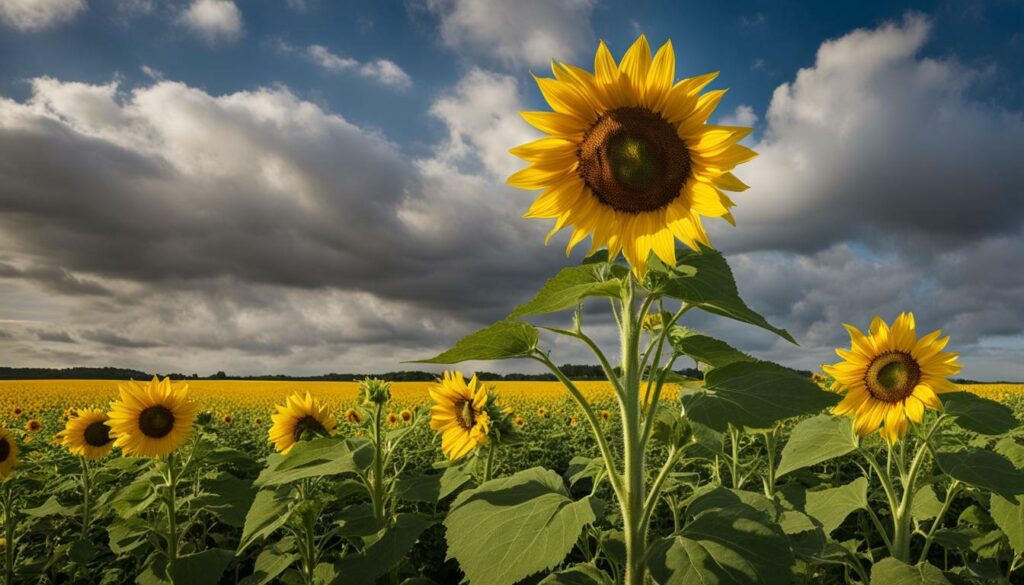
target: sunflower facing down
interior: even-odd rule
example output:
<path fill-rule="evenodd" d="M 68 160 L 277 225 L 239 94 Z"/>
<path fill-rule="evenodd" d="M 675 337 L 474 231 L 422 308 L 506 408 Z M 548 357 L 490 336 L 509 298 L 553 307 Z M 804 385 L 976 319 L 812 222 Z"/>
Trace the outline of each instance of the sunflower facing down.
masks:
<path fill-rule="evenodd" d="M 192 434 L 193 422 L 201 406 L 187 399 L 188 384 L 171 385 L 169 378 L 160 380 L 155 376 L 150 382 L 144 384 L 133 381 L 119 386 L 120 399 L 111 404 L 108 424 L 115 439 L 114 446 L 121 448 L 124 455 L 131 456 L 156 457 L 168 455 L 181 446 Z"/>
<path fill-rule="evenodd" d="M 452 372 L 446 371 L 439 383 L 430 387 L 429 392 L 434 404 L 430 410 L 430 427 L 442 434 L 442 450 L 453 462 L 472 452 L 477 446 L 487 443 L 490 426 L 490 415 L 485 411 L 488 401 L 488 395 L 486 390 L 480 383 L 475 374 L 467 384 L 461 372 Z"/>
<path fill-rule="evenodd" d="M 937 394 L 959 390 L 947 377 L 958 373 L 962 366 L 956 362 L 959 354 L 942 351 L 950 339 L 937 330 L 918 339 L 913 313 L 901 313 L 890 326 L 877 316 L 873 319 L 868 336 L 852 325 L 844 325 L 851 337 L 851 348 L 835 350 L 844 361 L 836 364 L 823 366 L 824 371 L 835 378 L 834 389 L 845 392 L 846 396 L 833 410 L 834 414 L 854 416 L 855 431 L 863 437 L 877 430 L 891 444 L 904 436 L 908 428 L 908 422 L 921 423 L 925 408 L 937 410 L 943 408 Z"/>
<path fill-rule="evenodd" d="M 717 76 L 717 72 L 675 82 L 675 55 L 671 42 L 666 42 L 653 57 L 645 36 L 640 36 L 617 65 L 605 43 L 598 45 L 593 73 L 565 63 L 553 62 L 554 78 L 536 78 L 540 89 L 553 112 L 522 112 L 526 121 L 550 136 L 513 148 L 511 153 L 532 164 L 508 178 L 509 185 L 530 190 L 544 190 L 524 217 L 557 219 L 548 239 L 561 228 L 572 228 L 566 253 L 589 235 L 592 239 L 591 252 L 605 245 L 612 260 L 622 251 L 637 275 L 642 277 L 652 250 L 663 262 L 675 265 L 675 238 L 696 250 L 709 241 L 700 217 L 720 217 L 733 224 L 729 209 L 735 204 L 723 191 L 742 191 L 749 188 L 729 171 L 757 154 L 737 143 L 750 133 L 750 128 L 706 124 L 726 90 L 700 91 Z"/>
<path fill-rule="evenodd" d="M 71 453 L 91 460 L 101 458 L 111 451 L 113 447 L 114 439 L 111 435 L 111 429 L 108 423 L 108 415 L 99 409 L 82 409 L 68 420 L 64 429 L 58 435 L 60 444 L 66 446 Z"/>
<path fill-rule="evenodd" d="M 272 415 L 272 425 L 269 431 L 269 439 L 277 451 L 283 454 L 288 453 L 299 441 L 330 434 L 335 429 L 337 424 L 336 420 L 329 412 L 328 408 L 318 400 L 313 398 L 307 391 L 305 398 L 297 392 L 288 397 L 285 404 L 276 406 L 277 413 Z"/>
<path fill-rule="evenodd" d="M 19 449 L 14 437 L 8 429 L 4 428 L 0 428 L 0 480 L 10 476 L 14 467 L 18 461 Z"/>

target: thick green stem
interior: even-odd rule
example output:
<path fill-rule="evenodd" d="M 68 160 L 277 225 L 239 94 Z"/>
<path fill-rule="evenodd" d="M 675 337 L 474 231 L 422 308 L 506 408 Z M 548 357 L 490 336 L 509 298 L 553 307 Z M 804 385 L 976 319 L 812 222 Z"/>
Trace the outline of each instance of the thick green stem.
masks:
<path fill-rule="evenodd" d="M 492 441 L 488 447 L 488 451 L 483 473 L 483 482 L 487 482 L 492 478 L 493 466 L 497 447 Z"/>
<path fill-rule="evenodd" d="M 624 449 L 625 499 L 620 502 L 623 516 L 626 551 L 625 585 L 643 585 L 645 578 L 645 567 L 643 561 L 646 550 L 646 536 L 642 521 L 646 496 L 644 460 L 644 449 L 641 441 L 640 384 L 641 380 L 639 348 L 642 319 L 651 302 L 649 297 L 643 304 L 643 309 L 638 316 L 634 308 L 634 286 L 631 279 L 622 293 L 621 347 L 622 377 L 624 382 L 625 396 L 622 405 L 622 414 Z"/>
<path fill-rule="evenodd" d="M 386 525 L 385 511 L 386 497 L 384 486 L 385 438 L 382 433 L 383 417 L 383 407 L 379 404 L 375 404 L 374 411 L 374 428 L 375 452 L 371 482 L 371 495 L 374 517 L 380 528 Z"/>
<path fill-rule="evenodd" d="M 167 455 L 164 462 L 166 469 L 164 490 L 163 497 L 166 510 L 168 525 L 168 532 L 166 536 L 166 548 L 167 574 L 173 584 L 173 566 L 177 559 L 179 537 L 177 519 L 176 496 L 177 485 L 179 477 L 177 468 L 174 459 L 174 453 Z"/>
<path fill-rule="evenodd" d="M 3 490 L 3 512 L 5 535 L 4 551 L 5 553 L 5 585 L 13 585 L 15 576 L 15 546 L 13 502 L 12 488 L 9 481 L 4 481 Z"/>
<path fill-rule="evenodd" d="M 92 504 L 91 489 L 91 475 L 88 458 L 81 457 L 82 471 L 83 506 L 82 525 L 82 532 L 83 538 L 88 538 L 88 534 L 91 523 Z"/>
<path fill-rule="evenodd" d="M 959 480 L 954 480 L 948 489 L 945 500 L 939 512 L 935 518 L 925 538 L 925 541 L 917 563 L 926 562 L 929 550 L 938 527 L 941 525 L 944 518 L 961 485 Z"/>
<path fill-rule="evenodd" d="M 775 461 L 776 451 L 776 442 L 778 438 L 778 429 L 776 428 L 764 433 L 766 444 L 767 466 L 767 472 L 765 480 L 765 496 L 769 498 L 774 498 L 776 465 Z"/>

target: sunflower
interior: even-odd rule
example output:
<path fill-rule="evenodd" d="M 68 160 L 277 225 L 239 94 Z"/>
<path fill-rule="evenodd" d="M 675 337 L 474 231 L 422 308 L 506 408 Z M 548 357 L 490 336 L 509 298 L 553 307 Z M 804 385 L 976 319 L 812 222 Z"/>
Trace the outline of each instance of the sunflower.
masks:
<path fill-rule="evenodd" d="M 439 383 L 429 387 L 429 393 L 434 403 L 430 411 L 430 427 L 442 434 L 442 451 L 453 461 L 461 458 L 478 446 L 487 442 L 487 436 L 490 429 L 490 418 L 485 409 L 488 402 L 488 395 L 486 390 L 480 383 L 475 374 L 467 384 L 462 373 L 446 371 Z"/>
<path fill-rule="evenodd" d="M 599 412 L 599 416 L 601 420 L 606 422 L 610 420 L 611 418 L 611 412 L 608 410 L 602 410 Z"/>
<path fill-rule="evenodd" d="M 572 227 L 566 253 L 590 234 L 593 251 L 605 245 L 612 259 L 622 252 L 638 276 L 643 276 L 652 250 L 664 262 L 675 265 L 675 238 L 696 250 L 709 241 L 700 216 L 721 217 L 733 224 L 729 208 L 735 204 L 723 191 L 742 191 L 748 188 L 729 171 L 757 154 L 737 143 L 750 133 L 750 128 L 705 124 L 726 91 L 718 89 L 701 95 L 701 90 L 717 76 L 717 72 L 675 82 L 675 55 L 671 41 L 665 43 L 653 58 L 646 37 L 640 36 L 617 65 L 603 41 L 597 49 L 593 74 L 573 65 L 553 61 L 554 78 L 535 79 L 553 112 L 522 112 L 526 121 L 550 136 L 513 148 L 511 153 L 532 164 L 509 177 L 508 184 L 528 190 L 544 189 L 524 217 L 557 219 L 548 239 L 562 228 Z"/>
<path fill-rule="evenodd" d="M 891 444 L 907 433 L 908 421 L 921 423 L 926 408 L 938 410 L 943 406 L 937 394 L 959 390 L 948 378 L 961 370 L 956 353 L 942 351 L 950 339 L 937 330 L 918 339 L 913 313 L 901 313 L 890 326 L 878 316 L 873 318 L 868 336 L 850 324 L 844 325 L 851 337 L 850 350 L 840 348 L 835 351 L 844 361 L 836 364 L 823 366 L 824 371 L 835 378 L 834 389 L 846 392 L 845 398 L 833 409 L 834 414 L 854 416 L 856 433 L 864 437 L 881 427 L 880 434 Z"/>
<path fill-rule="evenodd" d="M 543 407 L 539 407 L 536 411 L 536 415 L 540 418 L 546 418 L 548 414 L 547 408 Z"/>
<path fill-rule="evenodd" d="M 233 416 L 229 414 L 225 414 L 222 418 L 222 422 L 227 425 L 230 425 L 233 421 Z"/>
<path fill-rule="evenodd" d="M 345 420 L 351 424 L 355 425 L 359 424 L 363 422 L 364 418 L 363 414 L 358 410 L 354 408 L 348 408 L 345 413 Z"/>
<path fill-rule="evenodd" d="M 199 405 L 187 400 L 188 384 L 171 385 L 169 378 L 159 380 L 155 375 L 149 383 L 141 384 L 133 380 L 119 386 L 120 399 L 112 403 L 108 423 L 115 438 L 114 446 L 120 447 L 125 455 L 151 457 L 168 455 L 181 446 L 192 433 L 193 422 L 200 409 Z"/>
<path fill-rule="evenodd" d="M 0 428 L 0 479 L 6 478 L 10 476 L 13 468 L 16 464 L 18 460 L 19 449 L 14 437 L 8 429 L 4 428 Z"/>
<path fill-rule="evenodd" d="M 108 423 L 108 415 L 99 409 L 80 409 L 77 414 L 68 420 L 64 429 L 58 434 L 59 442 L 66 447 L 72 453 L 90 459 L 98 459 L 110 452 L 113 447 L 114 439 L 111 435 L 111 429 Z"/>
<path fill-rule="evenodd" d="M 522 427 L 525 426 L 526 421 L 521 416 L 517 415 L 513 418 L 513 424 L 518 427 Z"/>
<path fill-rule="evenodd" d="M 297 392 L 289 396 L 284 405 L 277 405 L 277 413 L 272 415 L 272 425 L 269 431 L 269 440 L 274 444 L 276 451 L 287 454 L 298 441 L 318 436 L 330 434 L 337 425 L 336 419 L 330 414 L 326 405 L 315 399 L 307 392 L 304 398 Z"/>
<path fill-rule="evenodd" d="M 412 420 L 413 414 L 409 409 L 403 409 L 400 414 L 401 420 L 404 422 L 408 422 Z"/>
<path fill-rule="evenodd" d="M 387 422 L 390 426 L 394 426 L 398 424 L 400 420 L 399 416 L 392 412 L 388 412 L 386 418 Z"/>
<path fill-rule="evenodd" d="M 37 419 L 31 419 L 26 423 L 25 428 L 27 432 L 34 433 L 40 431 L 42 427 L 42 423 Z"/>

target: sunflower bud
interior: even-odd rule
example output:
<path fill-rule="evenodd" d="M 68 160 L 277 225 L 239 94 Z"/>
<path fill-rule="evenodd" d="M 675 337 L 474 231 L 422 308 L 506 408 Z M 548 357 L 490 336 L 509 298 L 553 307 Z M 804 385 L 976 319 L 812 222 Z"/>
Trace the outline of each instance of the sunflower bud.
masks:
<path fill-rule="evenodd" d="M 390 382 L 375 378 L 365 378 L 360 384 L 360 396 L 363 403 L 366 404 L 372 403 L 374 404 L 383 405 L 390 401 L 391 397 L 390 386 Z"/>

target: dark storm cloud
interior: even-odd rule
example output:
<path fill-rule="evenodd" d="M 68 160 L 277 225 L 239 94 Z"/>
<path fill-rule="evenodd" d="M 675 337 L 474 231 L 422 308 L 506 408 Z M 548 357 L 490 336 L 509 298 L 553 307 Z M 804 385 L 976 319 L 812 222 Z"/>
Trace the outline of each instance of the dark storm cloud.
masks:
<path fill-rule="evenodd" d="M 139 339 L 132 339 L 111 331 L 101 330 L 89 330 L 81 333 L 84 339 L 115 348 L 151 348 L 160 347 L 162 344 L 156 342 Z"/>
<path fill-rule="evenodd" d="M 66 331 L 36 331 L 37 338 L 41 341 L 45 341 L 61 343 L 75 343 L 75 341 Z"/>
<path fill-rule="evenodd" d="M 111 294 L 107 288 L 96 282 L 77 277 L 61 267 L 36 266 L 27 268 L 19 268 L 13 265 L 0 261 L 0 278 L 24 279 L 34 282 L 51 291 L 67 295 L 90 295 L 103 296 Z"/>

